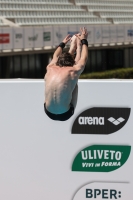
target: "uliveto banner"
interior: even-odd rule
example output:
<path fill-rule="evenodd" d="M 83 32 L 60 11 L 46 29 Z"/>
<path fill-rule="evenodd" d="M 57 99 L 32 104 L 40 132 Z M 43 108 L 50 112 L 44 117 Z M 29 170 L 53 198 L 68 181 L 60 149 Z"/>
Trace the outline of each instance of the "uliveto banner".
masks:
<path fill-rule="evenodd" d="M 72 171 L 89 172 L 110 172 L 115 170 L 121 167 L 127 160 L 130 154 L 131 148 L 131 146 L 112 145 L 92 145 L 80 151 L 76 156 L 73 162 L 72 167 Z"/>

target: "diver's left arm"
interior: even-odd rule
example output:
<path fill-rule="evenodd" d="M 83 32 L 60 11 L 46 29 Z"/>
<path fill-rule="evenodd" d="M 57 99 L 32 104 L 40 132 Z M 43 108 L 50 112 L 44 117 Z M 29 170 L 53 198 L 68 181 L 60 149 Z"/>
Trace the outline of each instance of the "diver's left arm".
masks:
<path fill-rule="evenodd" d="M 81 41 L 78 37 L 77 40 L 77 47 L 76 52 L 75 63 L 76 63 L 80 60 L 81 56 L 81 52 L 82 48 Z"/>

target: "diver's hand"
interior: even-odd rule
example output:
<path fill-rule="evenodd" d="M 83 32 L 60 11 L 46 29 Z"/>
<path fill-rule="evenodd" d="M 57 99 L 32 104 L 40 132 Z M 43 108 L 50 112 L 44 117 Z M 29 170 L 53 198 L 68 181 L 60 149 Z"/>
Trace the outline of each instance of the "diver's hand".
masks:
<path fill-rule="evenodd" d="M 69 35 L 67 35 L 62 42 L 65 44 L 66 44 L 71 40 L 71 36 Z"/>
<path fill-rule="evenodd" d="M 74 35 L 77 36 L 80 40 L 85 39 L 87 39 L 88 35 L 88 32 L 86 28 L 85 27 L 81 28 L 80 29 L 81 33 L 79 34 Z"/>
<path fill-rule="evenodd" d="M 81 46 L 81 39 L 80 41 L 79 37 L 75 37 L 77 38 L 76 42 L 77 40 L 77 47 Z M 78 33 L 77 36 L 80 36 L 82 34 Z"/>

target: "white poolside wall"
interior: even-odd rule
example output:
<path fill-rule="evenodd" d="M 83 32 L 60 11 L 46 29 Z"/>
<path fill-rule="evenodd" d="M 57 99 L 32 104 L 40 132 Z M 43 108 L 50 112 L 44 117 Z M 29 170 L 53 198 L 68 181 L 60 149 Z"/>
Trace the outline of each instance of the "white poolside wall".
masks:
<path fill-rule="evenodd" d="M 107 183 L 111 183 L 109 187 L 116 189 L 121 190 L 122 194 L 120 199 L 126 200 L 125 195 L 128 200 L 133 200 L 133 191 L 128 192 L 128 197 L 126 193 L 129 188 L 133 188 L 133 175 L 132 171 L 133 167 L 133 158 L 132 149 L 128 160 L 122 167 L 114 171 L 108 173 L 88 172 L 72 172 L 71 168 L 73 160 L 78 152 L 84 148 L 93 145 L 133 145 L 133 116 L 132 112 L 133 106 L 133 80 L 79 80 L 79 90 L 78 101 L 75 113 L 68 121 L 63 122 L 53 121 L 46 116 L 43 109 L 44 97 L 44 80 L 23 80 L 1 80 L 0 83 L 0 163 L 0 199 L 3 200 L 73 200 L 84 200 L 89 198 L 79 198 L 75 196 L 77 191 L 84 186 L 92 182 L 96 182 L 96 188 L 98 188 L 97 183 L 102 189 L 107 187 Z M 85 110 L 92 107 L 127 107 L 131 108 L 131 113 L 128 121 L 124 127 L 118 131 L 109 135 L 71 135 L 71 129 L 74 121 L 79 114 Z M 103 199 L 101 195 L 94 199 Z"/>

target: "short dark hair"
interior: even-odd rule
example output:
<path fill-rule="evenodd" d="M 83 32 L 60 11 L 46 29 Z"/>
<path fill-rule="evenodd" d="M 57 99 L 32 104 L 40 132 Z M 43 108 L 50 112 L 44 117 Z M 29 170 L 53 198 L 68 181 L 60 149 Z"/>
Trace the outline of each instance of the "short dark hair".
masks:
<path fill-rule="evenodd" d="M 66 66 L 73 66 L 75 63 L 74 57 L 69 53 L 65 52 L 66 53 L 62 53 L 59 57 L 56 63 L 56 65 L 61 67 Z"/>

